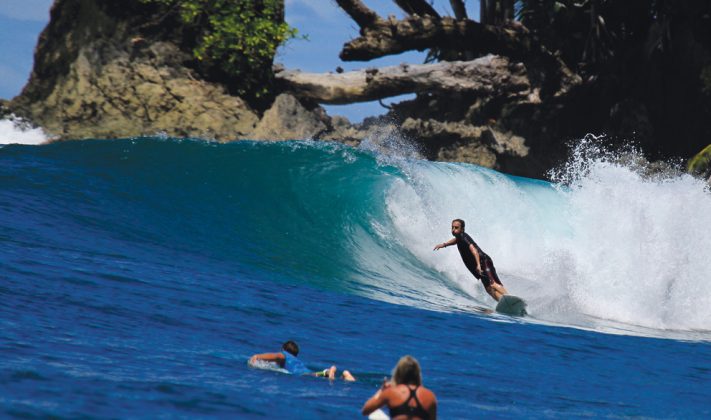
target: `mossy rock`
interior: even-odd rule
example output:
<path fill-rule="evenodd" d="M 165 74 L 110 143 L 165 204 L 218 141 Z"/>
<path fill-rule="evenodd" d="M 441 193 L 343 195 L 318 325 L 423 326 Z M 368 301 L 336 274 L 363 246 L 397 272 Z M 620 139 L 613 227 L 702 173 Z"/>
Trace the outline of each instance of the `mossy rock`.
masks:
<path fill-rule="evenodd" d="M 710 144 L 697 154 L 689 160 L 687 167 L 689 173 L 702 176 L 707 177 L 711 174 L 711 144 Z"/>

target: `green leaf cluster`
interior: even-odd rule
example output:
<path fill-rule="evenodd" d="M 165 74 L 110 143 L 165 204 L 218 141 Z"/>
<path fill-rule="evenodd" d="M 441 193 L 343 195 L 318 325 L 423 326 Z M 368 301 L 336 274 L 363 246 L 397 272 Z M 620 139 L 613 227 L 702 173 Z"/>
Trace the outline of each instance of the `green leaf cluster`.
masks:
<path fill-rule="evenodd" d="M 206 75 L 226 82 L 233 92 L 249 100 L 261 98 L 269 94 L 273 78 L 271 68 L 277 47 L 296 36 L 296 30 L 283 21 L 283 0 L 141 0 L 142 2 L 163 5 L 178 13 L 181 21 L 186 27 L 187 33 L 194 34 L 192 53 L 200 68 Z"/>
<path fill-rule="evenodd" d="M 709 145 L 696 155 L 689 160 L 687 168 L 689 172 L 693 174 L 700 175 L 708 176 L 711 172 L 711 145 Z"/>

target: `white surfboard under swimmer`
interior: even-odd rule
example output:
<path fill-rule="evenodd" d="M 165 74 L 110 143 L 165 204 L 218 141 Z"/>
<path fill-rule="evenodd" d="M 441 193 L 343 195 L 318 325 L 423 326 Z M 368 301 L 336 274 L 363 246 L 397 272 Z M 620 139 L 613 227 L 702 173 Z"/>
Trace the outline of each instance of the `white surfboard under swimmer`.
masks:
<path fill-rule="evenodd" d="M 381 409 L 377 409 L 368 416 L 368 420 L 390 420 L 390 417 Z"/>
<path fill-rule="evenodd" d="M 258 369 L 279 372 L 289 374 L 291 373 L 285 369 L 280 367 L 279 365 L 274 362 L 272 362 L 261 360 L 256 360 L 253 362 L 248 359 L 248 366 Z"/>

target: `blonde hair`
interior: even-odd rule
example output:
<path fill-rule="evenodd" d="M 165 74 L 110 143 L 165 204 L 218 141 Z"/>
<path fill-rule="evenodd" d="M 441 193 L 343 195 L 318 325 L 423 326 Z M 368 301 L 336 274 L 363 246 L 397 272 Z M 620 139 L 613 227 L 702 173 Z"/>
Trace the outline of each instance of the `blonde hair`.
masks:
<path fill-rule="evenodd" d="M 399 360 L 392 372 L 392 381 L 395 385 L 402 384 L 416 385 L 418 386 L 422 385 L 422 379 L 420 366 L 417 360 L 410 355 L 406 355 Z"/>

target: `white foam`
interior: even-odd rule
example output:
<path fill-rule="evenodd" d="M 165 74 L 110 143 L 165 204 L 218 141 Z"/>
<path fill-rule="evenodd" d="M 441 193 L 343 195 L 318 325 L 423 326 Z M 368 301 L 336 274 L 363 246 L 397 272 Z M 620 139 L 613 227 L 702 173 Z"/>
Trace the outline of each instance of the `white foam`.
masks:
<path fill-rule="evenodd" d="M 638 168 L 616 162 L 608 156 L 579 155 L 566 169 L 568 185 L 562 186 L 511 177 L 472 165 L 424 162 L 414 163 L 407 168 L 408 177 L 393 184 L 387 196 L 387 210 L 400 242 L 423 263 L 440 272 L 479 303 L 492 303 L 481 286 L 463 266 L 454 247 L 432 252 L 433 246 L 450 238 L 449 228 L 452 218 L 463 218 L 467 223 L 466 230 L 493 259 L 503 281 L 510 293 L 524 297 L 529 304 L 529 312 L 539 319 L 593 329 L 631 325 L 645 329 L 682 331 L 711 330 L 711 225 L 711 196 L 704 182 L 687 175 L 678 175 L 661 179 L 651 179 L 640 175 Z"/>
<path fill-rule="evenodd" d="M 40 128 L 34 128 L 30 127 L 23 121 L 12 116 L 10 119 L 0 119 L 0 144 L 14 144 L 37 145 L 45 143 L 48 141 L 48 135 Z"/>

